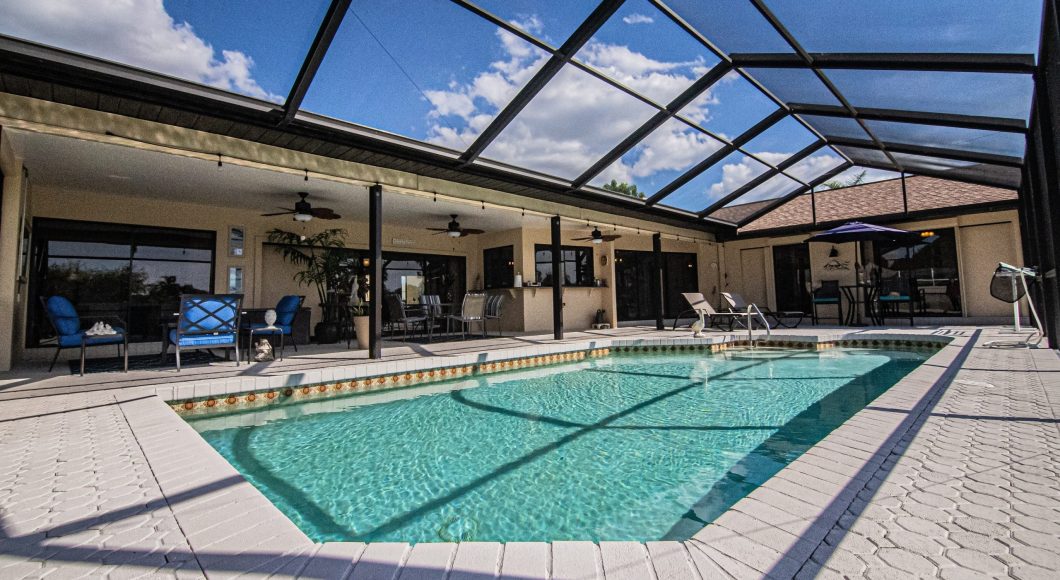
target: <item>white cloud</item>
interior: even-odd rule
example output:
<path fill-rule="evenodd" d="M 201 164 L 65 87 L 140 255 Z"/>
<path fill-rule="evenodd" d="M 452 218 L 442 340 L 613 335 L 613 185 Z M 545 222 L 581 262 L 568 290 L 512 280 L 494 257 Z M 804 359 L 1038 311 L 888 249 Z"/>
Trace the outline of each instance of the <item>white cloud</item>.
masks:
<path fill-rule="evenodd" d="M 578 176 L 654 113 L 655 109 L 571 66 L 567 66 L 541 91 L 485 152 L 488 158 L 568 178 Z M 496 33 L 504 56 L 464 84 L 426 91 L 433 108 L 428 140 L 455 149 L 464 149 L 535 72 L 547 61 L 548 55 L 500 29 Z M 625 46 L 592 41 L 578 56 L 583 62 L 659 102 L 667 102 L 709 69 L 704 61 L 666 62 L 652 59 Z M 627 161 L 614 164 L 599 177 L 629 182 L 662 171 L 684 170 L 716 149 L 719 143 L 678 121 L 671 121 L 639 144 Z M 695 120 L 709 117 L 708 107 L 718 103 L 708 91 L 683 112 Z M 537 19 L 524 17 L 518 25 L 524 28 L 539 26 Z"/>
<path fill-rule="evenodd" d="M 745 155 L 737 163 L 727 163 L 722 166 L 722 180 L 712 184 L 709 190 L 709 200 L 716 200 L 734 191 L 739 187 L 767 170 L 766 166 Z"/>
<path fill-rule="evenodd" d="M 654 19 L 650 16 L 638 13 L 634 13 L 624 17 L 623 20 L 624 23 L 632 25 L 639 24 L 650 24 L 654 22 Z"/>
<path fill-rule="evenodd" d="M 254 63 L 250 56 L 237 50 L 222 50 L 219 55 L 212 46 L 196 34 L 188 22 L 176 22 L 166 11 L 161 0 L 5 0 L 0 2 L 0 32 L 14 36 L 203 83 L 215 87 L 267 100 L 282 101 L 283 97 L 268 92 L 254 80 L 251 73 Z"/>

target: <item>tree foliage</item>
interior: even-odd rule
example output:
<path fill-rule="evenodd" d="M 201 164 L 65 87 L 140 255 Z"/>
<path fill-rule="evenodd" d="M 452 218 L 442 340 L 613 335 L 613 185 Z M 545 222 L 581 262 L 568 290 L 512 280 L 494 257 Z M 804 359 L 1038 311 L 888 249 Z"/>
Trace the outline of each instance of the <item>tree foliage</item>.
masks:
<path fill-rule="evenodd" d="M 835 190 L 859 185 L 865 182 L 867 171 L 863 170 L 844 181 L 836 180 L 829 181 L 824 183 L 823 186 L 829 189 Z"/>
<path fill-rule="evenodd" d="M 613 178 L 610 182 L 603 185 L 603 189 L 640 199 L 646 198 L 644 192 L 639 191 L 636 185 L 624 182 L 619 182 Z"/>

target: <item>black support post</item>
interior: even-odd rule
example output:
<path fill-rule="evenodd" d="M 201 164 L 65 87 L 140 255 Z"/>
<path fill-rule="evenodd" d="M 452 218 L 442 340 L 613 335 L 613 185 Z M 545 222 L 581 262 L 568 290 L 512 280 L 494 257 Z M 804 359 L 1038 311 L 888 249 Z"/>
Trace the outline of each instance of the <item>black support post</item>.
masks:
<path fill-rule="evenodd" d="M 1050 349 L 1060 349 L 1060 282 L 1057 271 L 1060 266 L 1060 186 L 1060 105 L 1056 101 L 1060 96 L 1060 18 L 1056 0 L 1046 0 L 1041 41 L 1039 52 L 1040 63 L 1035 85 L 1035 107 L 1032 113 L 1028 156 L 1032 170 L 1038 178 L 1031 180 L 1033 213 L 1032 218 L 1036 220 L 1035 234 L 1037 245 L 1038 263 L 1042 277 L 1043 316 Z"/>
<path fill-rule="evenodd" d="M 370 267 L 369 294 L 369 357 L 373 359 L 381 358 L 382 333 L 383 275 L 382 244 L 382 186 L 377 184 L 369 187 L 369 230 L 368 234 Z"/>
<path fill-rule="evenodd" d="M 661 235 L 660 233 L 655 233 L 652 238 L 653 264 L 654 271 L 651 277 L 653 297 L 655 298 L 656 330 L 664 330 L 664 277 Z"/>
<path fill-rule="evenodd" d="M 564 336 L 563 329 L 563 288 L 564 274 L 562 256 L 561 231 L 561 221 L 559 216 L 553 216 L 551 220 L 551 238 L 552 272 L 553 318 L 554 336 L 555 340 L 562 340 Z"/>

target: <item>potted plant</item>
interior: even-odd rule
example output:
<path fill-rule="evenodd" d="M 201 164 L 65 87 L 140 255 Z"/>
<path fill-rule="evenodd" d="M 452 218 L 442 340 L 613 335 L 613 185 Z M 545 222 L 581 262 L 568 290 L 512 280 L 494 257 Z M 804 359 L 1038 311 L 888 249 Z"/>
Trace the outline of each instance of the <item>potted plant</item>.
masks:
<path fill-rule="evenodd" d="M 316 289 L 322 313 L 321 321 L 314 326 L 314 335 L 318 343 L 326 344 L 337 342 L 340 332 L 335 298 L 336 290 L 342 287 L 342 282 L 345 277 L 343 252 L 337 251 L 345 247 L 345 230 L 336 228 L 324 230 L 311 236 L 302 235 L 278 229 L 268 231 L 267 238 L 270 243 L 276 244 L 275 249 L 287 262 L 299 267 L 300 271 L 295 274 L 294 279 L 303 286 L 312 286 Z"/>

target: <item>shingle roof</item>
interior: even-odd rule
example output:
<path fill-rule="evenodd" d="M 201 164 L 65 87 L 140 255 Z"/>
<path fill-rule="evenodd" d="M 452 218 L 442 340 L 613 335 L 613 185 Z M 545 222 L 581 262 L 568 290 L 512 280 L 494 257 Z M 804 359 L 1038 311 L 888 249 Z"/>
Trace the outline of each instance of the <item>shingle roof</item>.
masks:
<path fill-rule="evenodd" d="M 839 189 L 815 192 L 817 219 L 819 223 L 903 213 L 902 186 L 900 179 L 891 179 Z M 1011 190 L 923 176 L 910 176 L 905 178 L 909 212 L 1015 200 L 1018 194 Z M 812 224 L 813 220 L 810 194 L 804 194 L 786 203 L 739 230 L 743 233 Z M 771 202 L 760 201 L 724 208 L 711 216 L 738 222 Z"/>

